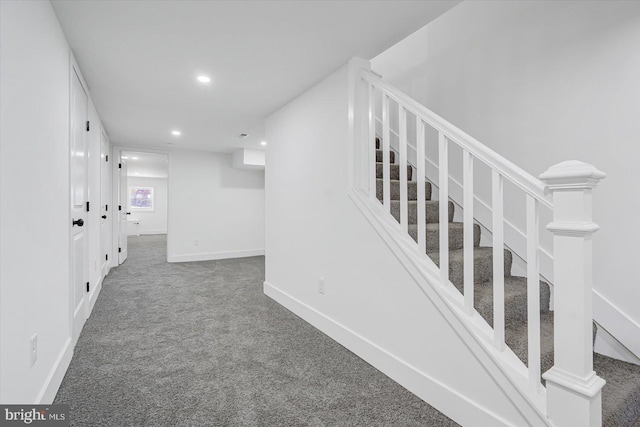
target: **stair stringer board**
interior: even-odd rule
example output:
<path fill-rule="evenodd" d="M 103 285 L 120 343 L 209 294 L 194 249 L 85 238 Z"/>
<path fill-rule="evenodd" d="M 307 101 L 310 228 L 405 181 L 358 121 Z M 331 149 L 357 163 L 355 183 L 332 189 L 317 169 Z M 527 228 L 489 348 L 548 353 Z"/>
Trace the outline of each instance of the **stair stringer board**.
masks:
<path fill-rule="evenodd" d="M 408 235 L 404 239 L 398 222 L 384 211 L 381 204 L 374 202 L 365 194 L 352 188 L 348 195 L 378 234 L 413 278 L 416 284 L 438 310 L 441 315 L 465 344 L 468 349 L 501 389 L 514 406 L 532 426 L 552 426 L 546 415 L 546 390 L 542 385 L 536 394 L 526 393 L 529 386 L 526 367 L 508 347 L 502 352 L 497 351 L 492 345 L 492 329 L 477 312 L 472 316 L 465 314 L 463 298 L 451 282 L 446 287 L 439 283 L 439 268 L 427 256 L 419 256 L 414 248 L 415 243 Z"/>

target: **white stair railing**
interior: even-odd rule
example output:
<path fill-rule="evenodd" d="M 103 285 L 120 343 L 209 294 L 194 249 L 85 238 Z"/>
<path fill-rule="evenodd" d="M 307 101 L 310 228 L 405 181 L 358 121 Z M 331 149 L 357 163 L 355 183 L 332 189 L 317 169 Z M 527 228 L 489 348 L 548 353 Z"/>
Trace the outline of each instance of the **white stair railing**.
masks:
<path fill-rule="evenodd" d="M 382 215 L 391 215 L 391 182 L 390 141 L 393 132 L 397 135 L 400 197 L 399 236 L 406 237 L 408 229 L 407 159 L 408 145 L 408 115 L 415 119 L 415 139 L 417 194 L 417 241 L 412 248 L 418 255 L 426 258 L 426 249 L 425 162 L 427 150 L 426 133 L 429 128 L 438 133 L 439 265 L 440 285 L 454 286 L 449 282 L 449 156 L 449 145 L 455 145 L 462 150 L 463 214 L 463 253 L 464 263 L 463 308 L 469 319 L 477 318 L 474 302 L 474 165 L 479 161 L 491 170 L 492 229 L 493 247 L 493 347 L 496 352 L 505 352 L 504 257 L 504 183 L 508 182 L 524 193 L 526 200 L 528 365 L 522 382 L 529 385 L 522 391 L 534 401 L 541 395 L 546 396 L 546 404 L 539 405 L 555 426 L 596 426 L 601 424 L 600 391 L 605 382 L 593 373 L 591 332 L 592 322 L 591 235 L 598 228 L 591 220 L 591 191 L 605 175 L 592 166 L 576 161 L 555 165 L 537 179 L 406 95 L 382 81 L 379 77 L 364 68 L 352 73 L 355 78 L 353 91 L 354 97 L 363 96 L 367 99 L 353 100 L 354 108 L 366 109 L 353 114 L 367 122 L 356 125 L 355 153 L 365 157 L 354 162 L 360 180 L 354 180 L 354 187 L 367 194 L 371 203 L 380 206 L 376 193 L 376 120 L 382 121 L 381 138 L 383 182 Z M 552 209 L 554 220 L 547 228 L 554 235 L 554 303 L 555 313 L 554 336 L 555 365 L 543 375 L 547 383 L 546 393 L 541 381 L 539 265 L 540 239 L 540 208 Z M 397 117 L 391 117 L 391 105 L 397 108 Z"/>

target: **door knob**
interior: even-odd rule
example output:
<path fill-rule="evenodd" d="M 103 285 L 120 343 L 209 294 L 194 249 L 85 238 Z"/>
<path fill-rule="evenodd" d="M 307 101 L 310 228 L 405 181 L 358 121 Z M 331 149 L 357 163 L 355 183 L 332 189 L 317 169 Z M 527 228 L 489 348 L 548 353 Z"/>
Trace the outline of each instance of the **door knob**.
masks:
<path fill-rule="evenodd" d="M 102 215 L 102 219 L 107 219 L 107 216 L 106 215 Z"/>
<path fill-rule="evenodd" d="M 131 212 L 126 212 L 126 215 L 131 215 Z"/>
<path fill-rule="evenodd" d="M 84 221 L 83 219 L 79 219 L 77 220 L 73 220 L 72 222 L 73 226 L 77 226 L 82 227 L 84 225 Z"/>

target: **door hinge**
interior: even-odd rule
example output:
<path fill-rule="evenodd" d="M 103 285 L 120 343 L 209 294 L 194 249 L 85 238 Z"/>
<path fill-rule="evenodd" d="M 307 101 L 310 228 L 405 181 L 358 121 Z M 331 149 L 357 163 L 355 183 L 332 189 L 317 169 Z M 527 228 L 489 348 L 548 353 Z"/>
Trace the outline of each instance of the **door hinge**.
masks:
<path fill-rule="evenodd" d="M 90 121 L 87 121 L 86 124 L 86 131 L 90 131 Z"/>
<path fill-rule="evenodd" d="M 122 252 L 120 246 L 118 249 L 118 253 L 121 253 Z"/>
<path fill-rule="evenodd" d="M 119 212 L 120 211 L 122 210 L 122 206 L 120 204 L 118 207 Z"/>
<path fill-rule="evenodd" d="M 122 163 L 119 163 L 118 168 L 121 169 L 122 167 Z"/>
<path fill-rule="evenodd" d="M 86 282 L 86 291 L 89 292 L 90 290 L 90 282 Z"/>
<path fill-rule="evenodd" d="M 105 157 L 105 161 L 108 162 L 109 157 L 107 154 Z"/>
<path fill-rule="evenodd" d="M 108 254 L 105 254 L 105 260 L 108 261 Z"/>
<path fill-rule="evenodd" d="M 89 212 L 90 210 L 90 203 L 88 200 L 86 203 L 86 211 Z"/>
<path fill-rule="evenodd" d="M 109 204 L 105 205 L 105 211 L 108 211 L 108 205 Z"/>

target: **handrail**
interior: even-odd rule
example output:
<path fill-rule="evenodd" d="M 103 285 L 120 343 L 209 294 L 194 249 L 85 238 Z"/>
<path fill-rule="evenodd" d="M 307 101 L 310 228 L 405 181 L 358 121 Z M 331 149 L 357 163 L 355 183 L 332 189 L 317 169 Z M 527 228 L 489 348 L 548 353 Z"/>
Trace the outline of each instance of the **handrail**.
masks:
<path fill-rule="evenodd" d="M 474 138 L 450 123 L 435 113 L 408 96 L 388 85 L 375 75 L 363 69 L 360 77 L 367 82 L 372 84 L 396 102 L 401 103 L 405 109 L 415 115 L 438 131 L 444 133 L 448 139 L 454 142 L 469 152 L 476 158 L 481 161 L 520 188 L 525 192 L 549 208 L 553 209 L 553 203 L 550 195 L 545 192 L 545 186 L 541 181 L 484 145 Z"/>

